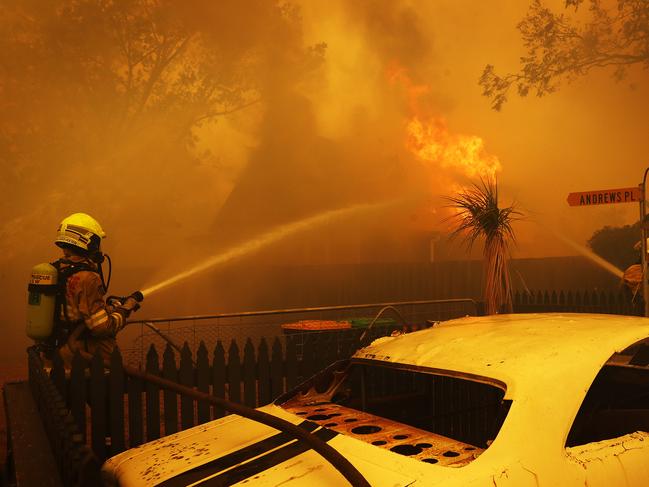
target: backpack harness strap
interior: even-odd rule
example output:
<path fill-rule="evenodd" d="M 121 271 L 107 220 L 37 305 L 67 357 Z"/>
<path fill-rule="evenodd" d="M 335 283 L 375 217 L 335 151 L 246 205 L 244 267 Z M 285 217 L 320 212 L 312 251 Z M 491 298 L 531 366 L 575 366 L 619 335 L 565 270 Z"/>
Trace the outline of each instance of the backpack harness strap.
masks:
<path fill-rule="evenodd" d="M 66 343 L 69 335 L 79 336 L 83 330 L 85 326 L 83 322 L 75 321 L 70 320 L 67 312 L 66 299 L 67 283 L 69 278 L 80 271 L 87 271 L 99 274 L 96 268 L 85 262 L 76 262 L 65 259 L 60 259 L 50 264 L 58 270 L 58 278 L 56 295 L 55 314 L 54 318 L 55 322 L 55 329 L 53 335 L 57 346 L 59 347 Z"/>

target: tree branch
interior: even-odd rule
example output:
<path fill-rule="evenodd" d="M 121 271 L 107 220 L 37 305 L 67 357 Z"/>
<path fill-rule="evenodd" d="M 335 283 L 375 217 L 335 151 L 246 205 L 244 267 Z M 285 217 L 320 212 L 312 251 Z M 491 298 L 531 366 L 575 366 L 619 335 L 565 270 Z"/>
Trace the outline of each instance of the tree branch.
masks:
<path fill-rule="evenodd" d="M 618 76 L 625 66 L 641 63 L 649 64 L 649 53 L 647 20 L 649 16 L 649 2 L 633 3 L 626 0 L 618 0 L 617 14 L 613 15 L 596 0 L 590 0 L 592 20 L 579 30 L 575 22 L 563 15 L 557 15 L 543 5 L 541 0 L 534 0 L 526 16 L 518 25 L 528 54 L 521 58 L 522 65 L 519 73 L 509 73 L 503 76 L 496 74 L 494 67 L 489 64 L 485 67 L 478 83 L 483 87 L 483 96 L 490 98 L 492 109 L 500 110 L 512 86 L 517 85 L 519 96 L 524 96 L 534 87 L 538 96 L 554 91 L 564 76 L 570 81 L 575 77 L 584 75 L 594 68 L 618 67 L 614 75 Z M 565 7 L 578 8 L 585 0 L 566 0 Z"/>
<path fill-rule="evenodd" d="M 203 121 L 220 116 L 223 116 L 235 113 L 254 105 L 261 102 L 261 98 L 256 99 L 226 110 L 209 112 L 193 120 L 189 125 L 189 128 Z"/>
<path fill-rule="evenodd" d="M 164 70 L 168 67 L 175 57 L 181 53 L 186 47 L 193 35 L 189 35 L 185 39 L 181 41 L 177 48 L 169 54 L 165 53 L 168 47 L 167 40 L 163 37 L 163 42 L 158 46 L 155 64 L 151 70 L 143 91 L 139 105 L 133 117 L 138 117 L 143 111 L 157 81 L 162 77 Z"/>

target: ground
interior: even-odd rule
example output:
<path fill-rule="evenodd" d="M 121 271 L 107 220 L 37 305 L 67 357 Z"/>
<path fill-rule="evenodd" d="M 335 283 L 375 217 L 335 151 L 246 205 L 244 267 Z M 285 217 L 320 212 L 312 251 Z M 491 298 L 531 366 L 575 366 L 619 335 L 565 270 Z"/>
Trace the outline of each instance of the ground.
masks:
<path fill-rule="evenodd" d="M 25 380 L 27 377 L 27 361 L 25 355 L 25 360 L 20 363 L 15 363 L 3 364 L 0 370 L 0 383 L 4 386 L 5 383 L 19 380 Z M 7 436 L 6 433 L 6 420 L 4 406 L 4 397 L 2 397 L 2 393 L 0 390 L 0 465 L 3 473 L 6 459 Z M 0 475 L 0 482 L 2 478 L 2 475 Z"/>

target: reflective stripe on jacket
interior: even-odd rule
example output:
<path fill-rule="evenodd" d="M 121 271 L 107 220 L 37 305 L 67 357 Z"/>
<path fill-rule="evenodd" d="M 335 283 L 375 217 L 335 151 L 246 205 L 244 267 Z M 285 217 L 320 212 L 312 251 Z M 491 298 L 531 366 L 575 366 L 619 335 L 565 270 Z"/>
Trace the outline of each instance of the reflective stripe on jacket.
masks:
<path fill-rule="evenodd" d="M 115 337 L 117 333 L 125 324 L 125 316 L 111 306 L 106 304 L 104 299 L 105 291 L 99 273 L 82 269 L 68 277 L 65 292 L 65 308 L 62 312 L 61 320 L 70 323 L 82 324 L 86 328 L 71 334 L 67 342 L 70 353 L 78 349 L 83 349 L 90 353 L 94 353 L 98 345 L 101 349 L 103 354 L 107 356 L 115 346 Z M 67 260 L 76 263 L 85 263 L 96 269 L 96 265 L 89 260 L 78 256 L 70 256 Z M 64 354 L 70 359 L 69 352 Z M 66 264 L 62 264 L 61 269 L 65 268 Z"/>

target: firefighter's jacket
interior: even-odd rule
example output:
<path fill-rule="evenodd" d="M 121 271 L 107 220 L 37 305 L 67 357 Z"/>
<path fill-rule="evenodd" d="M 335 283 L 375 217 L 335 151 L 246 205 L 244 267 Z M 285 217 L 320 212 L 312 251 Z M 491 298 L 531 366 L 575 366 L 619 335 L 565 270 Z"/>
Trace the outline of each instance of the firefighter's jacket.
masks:
<path fill-rule="evenodd" d="M 116 343 L 115 336 L 124 326 L 126 319 L 124 311 L 106 304 L 104 299 L 105 291 L 101 278 L 97 272 L 81 270 L 68 277 L 65 289 L 65 302 L 62 307 L 60 319 L 62 324 L 70 330 L 70 334 L 65 345 L 60 348 L 61 355 L 67 365 L 71 364 L 75 351 L 81 350 L 94 355 L 99 348 L 104 358 L 108 358 Z M 83 257 L 72 255 L 66 257 L 66 261 L 85 264 L 94 269 L 98 269 L 95 263 Z M 63 262 L 60 269 L 65 269 L 67 264 Z"/>

